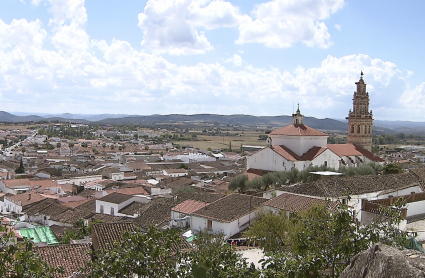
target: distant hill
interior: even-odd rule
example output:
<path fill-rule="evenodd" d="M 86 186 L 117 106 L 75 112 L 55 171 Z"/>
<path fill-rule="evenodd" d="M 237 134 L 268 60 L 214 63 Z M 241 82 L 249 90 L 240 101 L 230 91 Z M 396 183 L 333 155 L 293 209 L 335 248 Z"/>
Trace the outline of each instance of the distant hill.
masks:
<path fill-rule="evenodd" d="M 82 123 L 93 122 L 101 124 L 147 124 L 170 123 L 216 123 L 233 125 L 260 126 L 271 128 L 281 127 L 292 123 L 292 117 L 283 115 L 281 116 L 257 116 L 237 114 L 233 115 L 202 114 L 190 115 L 179 114 L 142 116 L 138 115 L 134 116 L 118 114 L 102 114 L 96 115 L 74 114 L 69 113 L 54 115 L 43 114 L 42 116 L 19 113 L 23 116 L 18 116 L 4 111 L 0 111 L 0 122 L 35 122 L 44 121 L 73 122 Z M 425 135 L 425 122 L 391 121 L 374 120 L 374 125 L 373 132 L 376 134 L 394 134 L 402 132 L 406 134 L 418 134 Z M 319 119 L 312 117 L 304 117 L 305 124 L 316 129 L 327 131 L 346 132 L 348 128 L 346 120 L 339 120 L 326 118 L 324 119 Z"/>
<path fill-rule="evenodd" d="M 33 122 L 44 120 L 44 118 L 39 116 L 34 115 L 22 116 L 16 116 L 6 112 L 2 111 L 0 111 L 0 122 L 26 122 L 35 121 Z"/>

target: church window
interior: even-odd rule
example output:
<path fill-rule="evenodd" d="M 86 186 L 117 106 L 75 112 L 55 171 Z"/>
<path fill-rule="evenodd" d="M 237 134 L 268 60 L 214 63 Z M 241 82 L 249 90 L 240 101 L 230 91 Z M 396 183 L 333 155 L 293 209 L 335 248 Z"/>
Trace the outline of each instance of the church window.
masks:
<path fill-rule="evenodd" d="M 357 133 L 360 133 L 360 126 L 358 124 L 357 129 Z"/>
<path fill-rule="evenodd" d="M 327 167 L 328 165 L 327 166 L 327 161 L 324 161 L 324 166 Z"/>
<path fill-rule="evenodd" d="M 354 133 L 354 125 L 351 125 L 351 133 Z"/>

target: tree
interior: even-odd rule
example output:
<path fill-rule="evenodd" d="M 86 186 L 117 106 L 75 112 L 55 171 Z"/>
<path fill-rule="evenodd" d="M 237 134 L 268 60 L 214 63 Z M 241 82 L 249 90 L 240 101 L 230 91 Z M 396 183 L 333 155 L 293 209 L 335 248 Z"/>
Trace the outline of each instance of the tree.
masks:
<path fill-rule="evenodd" d="M 62 268 L 53 269 L 49 267 L 46 262 L 40 259 L 33 249 L 34 244 L 25 237 L 22 242 L 11 244 L 9 244 L 14 242 L 14 236 L 13 232 L 7 232 L 7 227 L 1 226 L 0 231 L 4 233 L 0 237 L 0 276 L 3 277 L 19 278 L 32 277 L 36 278 L 41 277 L 58 277 L 54 274 L 64 273 Z"/>
<path fill-rule="evenodd" d="M 259 135 L 259 139 L 257 140 L 266 140 L 268 137 L 268 135 L 264 134 L 263 135 Z"/>
<path fill-rule="evenodd" d="M 25 173 L 25 169 L 24 167 L 22 158 L 21 157 L 19 168 L 18 166 L 15 170 L 15 173 L 20 174 L 21 174 Z"/>
<path fill-rule="evenodd" d="M 402 173 L 403 171 L 403 170 L 399 164 L 392 163 L 388 163 L 390 164 L 385 165 L 383 169 L 384 173 L 387 174 L 395 174 Z"/>
<path fill-rule="evenodd" d="M 247 185 L 249 180 L 247 175 L 238 175 L 231 180 L 228 186 L 229 190 L 238 190 L 241 192 L 245 192 L 246 188 L 247 190 Z"/>
<path fill-rule="evenodd" d="M 184 277 L 181 269 L 176 267 L 179 258 L 181 258 L 181 252 L 179 246 L 183 240 L 179 235 L 177 230 L 169 229 L 161 232 L 157 228 L 150 226 L 146 234 L 140 231 L 130 232 L 123 232 L 123 241 L 115 244 L 113 250 L 100 250 L 94 251 L 92 255 L 98 258 L 93 262 L 88 262 L 88 267 L 87 271 L 89 277 L 118 277 Z"/>
<path fill-rule="evenodd" d="M 185 276 L 198 278 L 205 277 L 236 277 L 259 277 L 259 271 L 255 269 L 255 265 L 248 266 L 246 259 L 243 259 L 241 255 L 235 252 L 232 247 L 223 239 L 223 235 L 219 234 L 209 234 L 208 231 L 201 231 L 196 234 L 196 238 L 193 242 L 195 245 L 195 251 L 185 253 L 184 256 L 182 268 L 186 270 L 186 273 L 192 273 L 193 276 L 189 275 Z"/>
<path fill-rule="evenodd" d="M 60 148 L 61 147 L 61 143 L 58 142 L 56 145 L 57 148 Z"/>
<path fill-rule="evenodd" d="M 331 211 L 326 205 L 315 206 L 308 210 L 298 213 L 291 213 L 289 219 L 284 212 L 277 214 L 264 211 L 259 215 L 257 220 L 245 236 L 253 238 L 262 238 L 260 242 L 268 258 L 263 262 L 263 271 L 264 277 L 338 277 L 340 272 L 348 265 L 350 260 L 355 254 L 367 249 L 377 242 L 399 247 L 404 246 L 407 242 L 407 233 L 402 231 L 397 228 L 401 220 L 401 215 L 399 211 L 392 209 L 386 210 L 368 225 L 362 225 L 348 208 L 341 204 Z"/>
<path fill-rule="evenodd" d="M 188 170 L 189 168 L 186 164 L 182 163 L 181 163 L 178 168 L 181 169 L 183 169 Z"/>

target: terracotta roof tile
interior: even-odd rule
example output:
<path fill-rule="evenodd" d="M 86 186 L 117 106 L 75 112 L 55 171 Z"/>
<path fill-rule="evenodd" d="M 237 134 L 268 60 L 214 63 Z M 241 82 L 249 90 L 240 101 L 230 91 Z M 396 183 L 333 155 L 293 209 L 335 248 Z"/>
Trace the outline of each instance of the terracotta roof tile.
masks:
<path fill-rule="evenodd" d="M 357 195 L 369 193 L 380 192 L 385 190 L 405 188 L 410 185 L 411 186 L 418 185 L 420 179 L 412 173 L 403 173 L 402 174 L 386 175 L 371 175 L 347 177 L 335 177 L 330 180 L 321 180 L 308 183 L 304 183 L 288 187 L 283 187 L 279 190 L 305 195 L 323 197 L 345 197 L 348 195 Z"/>
<path fill-rule="evenodd" d="M 63 267 L 65 273 L 56 275 L 53 277 L 70 277 L 75 272 L 79 272 L 82 267 L 83 269 L 86 265 L 86 262 L 91 260 L 89 253 L 90 249 L 90 244 L 73 244 L 71 245 L 59 245 L 53 246 L 35 247 L 34 250 L 50 267 L 55 268 L 59 266 Z"/>
<path fill-rule="evenodd" d="M 103 201 L 111 203 L 119 204 L 123 202 L 128 200 L 129 199 L 133 196 L 120 193 L 115 192 L 98 199 L 99 201 Z"/>
<path fill-rule="evenodd" d="M 266 202 L 264 205 L 282 210 L 293 212 L 297 212 L 302 211 L 308 209 L 314 205 L 324 204 L 327 205 L 331 208 L 335 208 L 338 204 L 334 202 L 329 202 L 325 200 L 320 199 L 311 197 L 298 195 L 290 193 L 284 193 Z"/>
<path fill-rule="evenodd" d="M 339 156 L 341 157 L 346 156 L 364 156 L 370 160 L 372 161 L 379 162 L 383 162 L 384 160 L 374 155 L 370 152 L 356 145 L 349 143 L 345 143 L 347 144 L 328 144 L 327 147 L 329 149 Z"/>
<path fill-rule="evenodd" d="M 310 149 L 310 150 L 303 154 L 302 159 L 305 160 L 310 161 L 317 157 L 319 155 L 327 149 L 328 148 L 322 147 L 314 147 Z"/>
<path fill-rule="evenodd" d="M 96 223 L 92 225 L 92 236 L 93 244 L 95 248 L 104 249 L 112 249 L 115 242 L 119 243 L 122 239 L 122 233 L 125 231 L 131 232 L 135 230 L 136 226 L 132 223 L 122 222 L 124 223 Z"/>
<path fill-rule="evenodd" d="M 303 159 L 303 158 L 299 156 L 292 151 L 288 148 L 282 145 L 276 145 L 271 148 L 271 149 L 289 161 L 302 161 Z"/>
<path fill-rule="evenodd" d="M 234 193 L 216 201 L 192 213 L 194 215 L 195 215 L 224 222 L 231 222 L 258 209 L 262 204 L 268 200 L 263 198 L 242 194 Z"/>
<path fill-rule="evenodd" d="M 171 210 L 187 214 L 190 214 L 195 211 L 207 205 L 207 203 L 203 202 L 196 201 L 192 200 L 187 200 L 172 208 Z"/>
<path fill-rule="evenodd" d="M 270 135 L 281 135 L 300 136 L 328 136 L 328 135 L 320 131 L 310 127 L 306 125 L 296 125 L 292 124 L 275 130 L 270 133 Z"/>

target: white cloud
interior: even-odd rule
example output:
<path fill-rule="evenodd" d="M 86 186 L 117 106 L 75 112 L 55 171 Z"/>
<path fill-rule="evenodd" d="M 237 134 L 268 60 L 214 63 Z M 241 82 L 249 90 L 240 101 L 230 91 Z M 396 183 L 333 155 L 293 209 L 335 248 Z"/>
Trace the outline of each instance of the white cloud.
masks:
<path fill-rule="evenodd" d="M 341 31 L 341 25 L 337 24 L 336 23 L 335 28 L 339 31 Z"/>
<path fill-rule="evenodd" d="M 241 56 L 240 56 L 236 54 L 235 53 L 232 57 L 224 61 L 227 63 L 232 63 L 236 66 L 241 66 L 243 61 L 242 60 Z"/>
<path fill-rule="evenodd" d="M 408 88 L 404 91 L 399 100 L 401 104 L 403 104 L 405 108 L 409 111 L 414 112 L 409 114 L 413 117 L 410 119 L 415 119 L 418 117 L 423 117 L 425 116 L 425 112 L 423 108 L 425 107 L 425 82 L 423 82 L 412 90 Z"/>
<path fill-rule="evenodd" d="M 276 48 L 287 48 L 300 41 L 310 47 L 316 46 L 326 48 L 332 45 L 327 27 L 324 22 L 319 21 L 325 19 L 343 7 L 344 0 L 272 0 L 272 1 L 260 4 L 255 7 L 252 13 L 254 19 L 244 22 L 239 25 L 239 37 L 236 42 L 239 44 L 256 42 L 265 44 L 267 47 Z"/>
<path fill-rule="evenodd" d="M 237 26 L 241 22 L 250 18 L 248 16 L 240 14 L 238 9 L 228 2 L 220 1 L 198 0 L 181 0 L 177 1 L 173 0 L 149 0 L 144 8 L 144 12 L 138 15 L 139 22 L 138 26 L 143 30 L 144 35 L 142 45 L 156 53 L 162 53 L 167 52 L 174 55 L 187 54 L 201 54 L 213 49 L 204 32 L 198 28 L 213 29 L 223 27 L 230 27 Z"/>
<path fill-rule="evenodd" d="M 25 19 L 18 20 L 13 19 L 10 25 L 6 24 L 0 19 L 0 49 L 3 48 L 18 47 L 23 49 L 34 48 L 41 48 L 47 33 L 41 26 L 40 20 L 29 22 Z"/>
<path fill-rule="evenodd" d="M 277 68 L 258 68 L 243 61 L 238 53 L 226 61 L 235 64 L 238 68 L 227 67 L 220 63 L 200 63 L 190 66 L 180 66 L 170 62 L 161 55 L 134 49 L 128 41 L 114 40 L 110 43 L 103 40 L 89 40 L 84 31 L 85 8 L 73 8 L 79 11 L 68 14 L 62 9 L 56 9 L 61 15 L 52 14 L 52 25 L 50 30 L 43 29 L 40 21 L 13 20 L 9 25 L 0 20 L 0 95 L 3 105 L 11 111 L 26 111 L 59 113 L 63 112 L 80 113 L 122 113 L 133 114 L 206 113 L 272 115 L 292 114 L 292 103 L 300 103 L 301 112 L 307 116 L 343 118 L 352 106 L 351 100 L 355 87 L 354 83 L 360 78 L 360 71 L 364 71 L 375 119 L 379 118 L 420 113 L 425 102 L 425 84 L 410 91 L 406 80 L 410 72 L 400 71 L 394 63 L 360 54 L 341 57 L 327 56 L 318 67 L 307 68 L 299 67 L 290 71 L 284 71 Z M 58 49 L 48 50 L 44 49 L 44 41 L 50 38 Z M 192 47 L 175 47 L 177 51 L 194 51 Z M 210 20 L 205 20 L 205 26 L 215 26 Z M 197 7 L 208 7 L 208 0 L 204 6 L 197 3 Z M 402 107 L 395 100 L 404 100 Z M 70 48 L 69 43 L 73 42 L 75 46 Z M 172 49 L 171 44 L 163 49 Z M 78 41 L 84 42 L 78 46 Z M 233 21 L 227 20 L 228 25 Z"/>
<path fill-rule="evenodd" d="M 54 33 L 51 40 L 56 48 L 61 51 L 75 51 L 79 52 L 87 50 L 89 42 L 89 37 L 85 30 L 85 24 L 87 21 L 87 15 L 83 0 L 49 0 L 51 6 L 48 11 L 54 16 L 49 21 L 49 25 L 51 25 Z"/>

